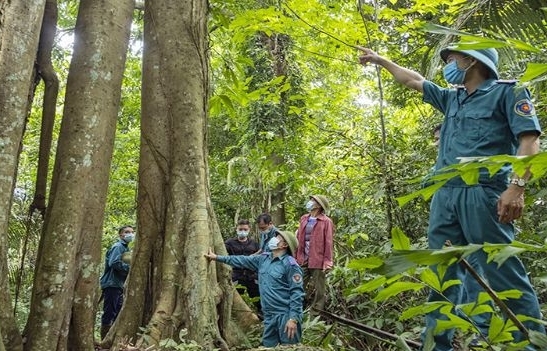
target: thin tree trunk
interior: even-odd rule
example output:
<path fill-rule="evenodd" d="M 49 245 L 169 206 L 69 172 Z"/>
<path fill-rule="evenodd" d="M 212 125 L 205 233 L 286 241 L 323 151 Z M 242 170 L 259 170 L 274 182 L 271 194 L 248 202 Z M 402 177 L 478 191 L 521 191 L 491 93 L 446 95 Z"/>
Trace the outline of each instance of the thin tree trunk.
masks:
<path fill-rule="evenodd" d="M 42 109 L 42 121 L 40 139 L 39 155 L 34 198 L 30 208 L 31 215 L 37 209 L 44 217 L 46 205 L 46 197 L 49 163 L 55 118 L 56 109 L 59 84 L 57 76 L 52 64 L 51 58 L 51 54 L 54 43 L 57 25 L 57 0 L 46 0 L 46 4 L 44 13 L 38 50 L 36 68 L 37 84 L 40 78 L 44 81 L 44 95 Z M 30 95 L 34 96 L 34 92 Z"/>
<path fill-rule="evenodd" d="M 117 116 L 121 93 L 121 85 L 134 3 L 130 0 L 105 1 L 81 0 L 76 26 L 74 52 L 68 78 L 65 103 L 48 208 L 38 258 L 29 318 L 27 326 L 27 341 L 25 351 L 68 350 L 67 339 L 70 334 L 71 350 L 91 350 L 93 346 L 94 309 L 100 266 L 100 239 Z"/>
<path fill-rule="evenodd" d="M 8 282 L 7 252 L 8 248 L 7 237 L 8 223 L 11 207 L 13 190 L 15 185 L 20 148 L 28 111 L 28 101 L 27 97 L 31 84 L 31 77 L 38 44 L 41 21 L 43 16 L 45 0 L 13 0 L 0 3 L 1 14 L 0 19 L 0 146 L 0 277 L 0 326 L 3 337 L 0 342 L 4 341 L 7 350 L 14 351 L 22 350 L 22 338 L 15 321 Z"/>

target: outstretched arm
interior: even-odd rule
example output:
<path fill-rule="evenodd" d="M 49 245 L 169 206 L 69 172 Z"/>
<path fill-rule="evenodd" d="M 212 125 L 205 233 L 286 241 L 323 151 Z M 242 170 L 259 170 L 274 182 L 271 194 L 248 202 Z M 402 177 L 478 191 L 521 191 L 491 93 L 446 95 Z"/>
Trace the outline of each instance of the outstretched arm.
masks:
<path fill-rule="evenodd" d="M 390 72 L 396 81 L 412 89 L 423 92 L 423 85 L 425 78 L 417 72 L 400 66 L 393 62 L 377 54 L 377 53 L 370 49 L 362 47 L 357 47 L 363 52 L 359 57 L 360 62 L 364 67 L 367 63 L 371 63 L 379 65 L 383 67 Z"/>

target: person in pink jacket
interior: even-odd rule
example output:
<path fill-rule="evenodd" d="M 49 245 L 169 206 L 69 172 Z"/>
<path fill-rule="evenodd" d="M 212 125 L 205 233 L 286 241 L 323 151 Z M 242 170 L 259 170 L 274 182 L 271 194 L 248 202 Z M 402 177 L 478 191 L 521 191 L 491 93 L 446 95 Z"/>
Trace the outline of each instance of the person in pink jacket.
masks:
<path fill-rule="evenodd" d="M 333 266 L 333 248 L 334 225 L 332 221 L 326 214 L 329 210 L 329 203 L 326 197 L 322 195 L 312 195 L 306 205 L 307 213 L 301 217 L 299 227 L 297 231 L 298 247 L 296 255 L 296 260 L 303 270 L 304 287 L 306 292 L 306 297 L 305 301 L 306 305 L 310 307 L 310 312 L 313 316 L 315 310 L 323 310 L 325 305 L 326 295 L 326 274 Z"/>

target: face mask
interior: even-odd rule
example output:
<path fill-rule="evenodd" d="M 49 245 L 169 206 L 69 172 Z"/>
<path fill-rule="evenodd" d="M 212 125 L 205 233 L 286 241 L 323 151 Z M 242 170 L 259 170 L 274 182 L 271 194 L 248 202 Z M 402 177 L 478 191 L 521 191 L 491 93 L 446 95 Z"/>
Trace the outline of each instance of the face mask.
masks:
<path fill-rule="evenodd" d="M 443 69 L 443 75 L 445 79 L 448 83 L 458 85 L 463 84 L 467 70 L 471 67 L 471 65 L 465 69 L 460 69 L 457 65 L 457 61 L 455 60 L 446 65 Z"/>
<path fill-rule="evenodd" d="M 274 237 L 270 239 L 268 243 L 268 246 L 270 250 L 274 250 L 278 248 L 279 240 L 277 237 Z"/>
<path fill-rule="evenodd" d="M 124 237 L 124 241 L 128 243 L 133 241 L 135 237 L 135 234 L 131 233 L 133 234 L 125 234 Z"/>
<path fill-rule="evenodd" d="M 305 206 L 307 211 L 310 212 L 314 209 L 315 205 L 315 202 L 311 200 L 309 200 L 306 204 Z"/>
<path fill-rule="evenodd" d="M 249 232 L 245 231 L 237 231 L 237 236 L 240 238 L 246 238 L 248 236 Z"/>

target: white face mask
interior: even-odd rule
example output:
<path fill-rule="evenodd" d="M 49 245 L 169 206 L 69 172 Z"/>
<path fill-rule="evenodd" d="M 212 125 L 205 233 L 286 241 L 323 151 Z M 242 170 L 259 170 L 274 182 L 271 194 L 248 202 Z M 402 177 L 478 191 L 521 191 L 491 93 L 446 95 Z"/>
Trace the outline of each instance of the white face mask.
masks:
<path fill-rule="evenodd" d="M 238 238 L 246 238 L 249 234 L 249 232 L 247 231 L 236 231 Z"/>
<path fill-rule="evenodd" d="M 133 233 L 129 233 L 131 234 L 125 234 L 124 237 L 124 241 L 128 243 L 133 241 L 135 237 L 135 234 Z"/>
<path fill-rule="evenodd" d="M 313 200 L 309 200 L 305 205 L 307 211 L 310 212 L 314 209 L 316 205 L 314 201 Z"/>
<path fill-rule="evenodd" d="M 277 249 L 280 241 L 277 237 L 272 237 L 268 242 L 268 247 L 270 250 L 274 250 Z"/>

